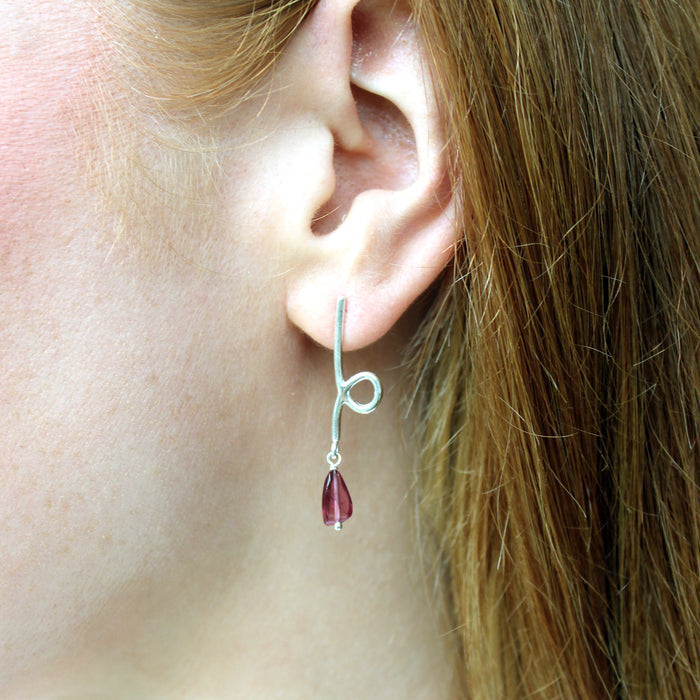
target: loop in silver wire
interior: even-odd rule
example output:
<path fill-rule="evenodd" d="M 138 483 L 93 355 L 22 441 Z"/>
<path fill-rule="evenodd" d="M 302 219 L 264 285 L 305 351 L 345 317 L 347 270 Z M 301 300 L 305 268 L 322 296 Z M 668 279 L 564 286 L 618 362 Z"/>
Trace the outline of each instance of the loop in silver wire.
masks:
<path fill-rule="evenodd" d="M 330 468 L 330 470 L 337 469 L 341 462 L 342 462 L 342 458 L 339 452 L 335 449 L 336 450 L 331 450 L 328 454 L 326 458 Z"/>
<path fill-rule="evenodd" d="M 336 386 L 338 391 L 333 411 L 332 426 L 332 448 L 328 458 L 331 468 L 335 468 L 331 463 L 331 454 L 339 457 L 338 446 L 340 438 L 340 418 L 343 405 L 347 405 L 353 411 L 360 414 L 369 414 L 377 408 L 382 396 L 382 389 L 380 381 L 375 374 L 367 371 L 360 372 L 345 380 L 342 371 L 342 337 L 346 298 L 342 297 L 338 299 L 336 318 L 334 352 L 334 365 Z M 363 381 L 371 382 L 374 392 L 372 399 L 365 403 L 359 403 L 350 394 L 353 387 Z"/>

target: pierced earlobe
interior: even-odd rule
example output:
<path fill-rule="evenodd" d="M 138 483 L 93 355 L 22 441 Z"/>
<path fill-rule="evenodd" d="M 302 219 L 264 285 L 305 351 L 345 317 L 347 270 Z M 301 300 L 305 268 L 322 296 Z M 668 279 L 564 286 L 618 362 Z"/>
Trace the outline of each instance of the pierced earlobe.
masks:
<path fill-rule="evenodd" d="M 442 121 L 420 32 L 405 3 L 381 2 L 351 3 L 319 0 L 317 21 L 300 29 L 308 33 L 297 67 L 301 106 L 326 137 L 323 158 L 324 186 L 304 210 L 306 228 L 297 227 L 285 240 L 285 251 L 290 251 L 286 276 L 288 319 L 305 334 L 328 349 L 334 344 L 328 321 L 335 299 L 343 295 L 352 300 L 343 340 L 346 349 L 358 350 L 380 340 L 440 275 L 453 254 L 455 239 L 455 202 L 450 184 Z M 333 95 L 342 96 L 346 117 L 339 114 Z M 365 138 L 357 138 L 359 123 Z M 311 69 L 318 80 L 309 80 Z"/>

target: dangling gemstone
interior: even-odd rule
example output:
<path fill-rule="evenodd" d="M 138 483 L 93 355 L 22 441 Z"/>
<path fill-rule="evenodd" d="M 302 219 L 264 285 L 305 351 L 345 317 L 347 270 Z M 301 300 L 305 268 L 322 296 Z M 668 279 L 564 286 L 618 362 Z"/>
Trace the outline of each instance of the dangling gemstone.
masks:
<path fill-rule="evenodd" d="M 330 469 L 323 487 L 322 506 L 323 517 L 325 525 L 334 525 L 336 529 L 340 529 L 342 523 L 352 516 L 353 508 L 353 504 L 348 490 L 343 478 L 337 469 Z"/>

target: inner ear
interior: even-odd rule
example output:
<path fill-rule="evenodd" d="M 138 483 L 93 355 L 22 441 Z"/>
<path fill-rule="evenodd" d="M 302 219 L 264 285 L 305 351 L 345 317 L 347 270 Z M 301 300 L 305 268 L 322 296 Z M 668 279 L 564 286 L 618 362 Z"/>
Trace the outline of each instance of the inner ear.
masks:
<path fill-rule="evenodd" d="M 332 231 L 343 221 L 357 195 L 366 190 L 402 190 L 411 186 L 418 178 L 419 166 L 414 133 L 404 114 L 389 100 L 356 86 L 351 87 L 358 115 L 368 137 L 367 146 L 360 151 L 343 149 L 335 142 L 333 161 L 335 180 L 335 188 L 330 198 L 319 208 L 312 220 L 311 229 L 315 235 L 323 235 Z"/>

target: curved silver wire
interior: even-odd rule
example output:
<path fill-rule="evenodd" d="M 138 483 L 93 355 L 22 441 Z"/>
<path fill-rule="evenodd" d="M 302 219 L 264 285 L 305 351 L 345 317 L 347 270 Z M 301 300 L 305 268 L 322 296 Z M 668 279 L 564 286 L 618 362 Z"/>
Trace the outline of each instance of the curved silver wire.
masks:
<path fill-rule="evenodd" d="M 335 380 L 338 391 L 333 411 L 332 424 L 332 443 L 331 450 L 326 457 L 331 469 L 337 468 L 341 460 L 338 448 L 340 437 L 340 421 L 342 406 L 346 405 L 355 412 L 361 414 L 368 414 L 375 410 L 382 398 L 382 389 L 380 381 L 375 374 L 367 371 L 360 372 L 345 380 L 342 371 L 342 338 L 346 299 L 342 297 L 338 299 L 336 316 L 334 354 L 334 360 Z M 372 384 L 374 391 L 372 399 L 365 403 L 360 403 L 353 399 L 350 392 L 355 385 L 363 381 L 368 381 Z"/>

